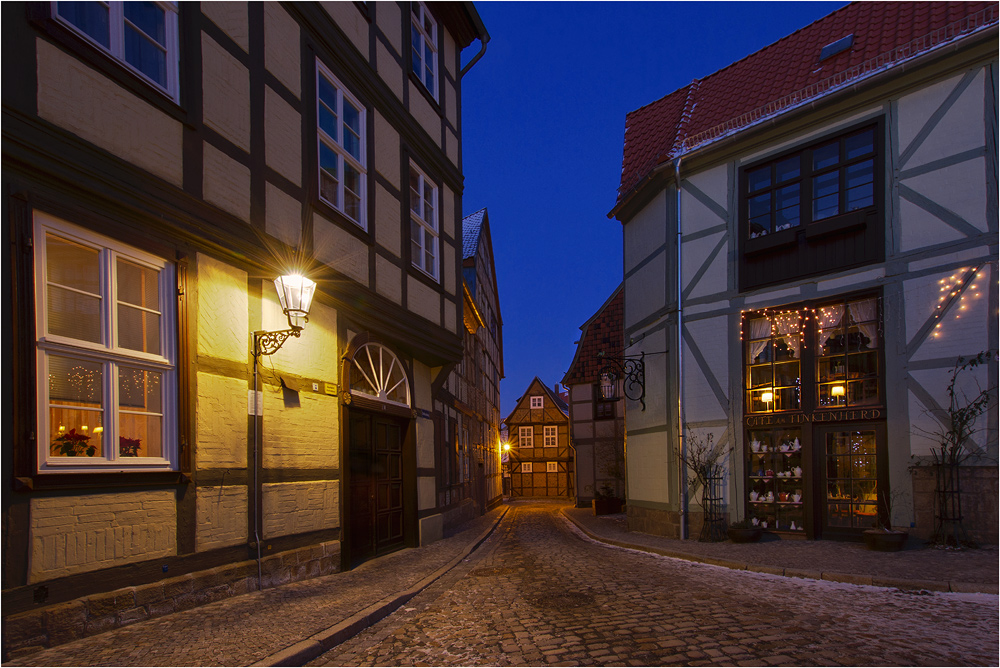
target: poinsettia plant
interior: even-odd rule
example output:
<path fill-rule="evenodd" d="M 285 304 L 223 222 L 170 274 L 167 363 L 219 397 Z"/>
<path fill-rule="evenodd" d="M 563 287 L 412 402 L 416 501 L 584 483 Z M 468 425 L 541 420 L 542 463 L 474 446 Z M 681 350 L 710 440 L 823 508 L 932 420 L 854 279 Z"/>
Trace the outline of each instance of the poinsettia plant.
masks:
<path fill-rule="evenodd" d="M 141 444 L 141 440 L 137 438 L 129 438 L 122 436 L 119 439 L 119 455 L 123 457 L 138 457 Z"/>
<path fill-rule="evenodd" d="M 91 435 L 79 432 L 78 433 L 75 428 L 68 431 L 62 431 L 54 440 L 57 454 L 64 456 L 95 456 L 97 448 L 89 443 Z"/>

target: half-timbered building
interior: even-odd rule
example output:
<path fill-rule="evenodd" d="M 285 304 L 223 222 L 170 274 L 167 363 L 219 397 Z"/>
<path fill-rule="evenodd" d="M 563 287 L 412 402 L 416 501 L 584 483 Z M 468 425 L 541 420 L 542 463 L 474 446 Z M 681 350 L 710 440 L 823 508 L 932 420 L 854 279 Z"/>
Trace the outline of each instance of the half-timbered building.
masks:
<path fill-rule="evenodd" d="M 602 374 L 614 360 L 621 360 L 623 353 L 622 320 L 624 305 L 624 290 L 621 284 L 591 318 L 580 327 L 581 334 L 573 360 L 561 384 L 568 388 L 570 431 L 574 448 L 576 501 L 579 507 L 589 507 L 597 494 L 625 498 L 625 401 L 623 393 L 602 391 Z"/>
<path fill-rule="evenodd" d="M 3 97 L 3 221 L 9 247 L 5 310 L 11 336 L 5 378 L 9 391 L 3 511 L 4 653 L 24 643 L 44 645 L 253 589 L 330 572 L 382 553 L 434 539 L 441 525 L 433 397 L 445 369 L 461 360 L 463 343 L 461 81 L 461 50 L 488 35 L 472 3 L 12 2 L 2 5 L 5 50 Z M 316 283 L 307 319 L 284 309 L 272 279 L 297 272 Z M 100 607 L 89 602 L 107 590 L 119 591 Z M 14 629 L 32 629 L 26 641 Z"/>
<path fill-rule="evenodd" d="M 926 436 L 948 430 L 949 378 L 958 359 L 996 348 L 998 339 L 997 240 L 997 4 L 989 2 L 854 2 L 745 58 L 627 115 L 619 197 L 611 214 L 623 224 L 625 293 L 624 334 L 627 354 L 646 353 L 644 405 L 627 400 L 629 525 L 644 531 L 675 536 L 696 532 L 701 509 L 690 498 L 677 454 L 691 440 L 713 435 L 721 453 L 732 447 L 726 501 L 731 519 L 751 517 L 781 537 L 856 538 L 878 518 L 926 538 L 934 529 L 933 497 L 923 464 L 940 441 Z M 962 507 L 970 537 L 997 541 L 997 410 L 995 400 L 969 447 L 984 456 L 970 458 L 962 470 Z M 971 387 L 997 388 L 998 370 L 996 355 L 967 375 Z"/>
<path fill-rule="evenodd" d="M 535 377 L 505 422 L 509 433 L 510 445 L 508 466 L 511 480 L 510 498 L 535 497 L 573 498 L 575 494 L 575 463 L 574 452 L 569 430 L 569 411 L 566 398 L 544 384 L 539 378 Z"/>

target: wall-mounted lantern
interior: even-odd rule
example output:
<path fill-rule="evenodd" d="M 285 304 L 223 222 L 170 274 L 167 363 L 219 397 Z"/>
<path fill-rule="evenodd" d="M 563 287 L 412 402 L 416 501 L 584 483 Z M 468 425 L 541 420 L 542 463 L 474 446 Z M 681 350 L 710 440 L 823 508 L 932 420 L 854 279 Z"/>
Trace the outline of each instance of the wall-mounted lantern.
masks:
<path fill-rule="evenodd" d="M 620 386 L 625 397 L 633 401 L 641 402 L 643 412 L 645 410 L 644 353 L 637 357 L 622 356 L 621 358 L 609 357 L 602 351 L 596 356 L 606 363 L 600 373 L 600 385 L 602 398 L 609 401 L 613 401 L 619 399 L 618 391 Z"/>
<path fill-rule="evenodd" d="M 298 337 L 308 320 L 308 315 L 316 286 L 316 282 L 297 274 L 291 274 L 278 277 L 274 281 L 275 286 L 283 312 L 287 318 L 290 329 L 270 332 L 261 330 L 254 332 L 254 354 L 255 360 L 262 355 L 270 355 L 276 352 L 290 336 Z"/>

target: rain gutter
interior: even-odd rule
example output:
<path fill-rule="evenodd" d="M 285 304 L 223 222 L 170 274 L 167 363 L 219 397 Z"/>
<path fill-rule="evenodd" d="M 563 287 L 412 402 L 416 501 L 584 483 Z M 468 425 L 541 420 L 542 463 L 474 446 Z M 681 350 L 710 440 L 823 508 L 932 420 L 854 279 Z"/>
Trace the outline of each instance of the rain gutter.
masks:
<path fill-rule="evenodd" d="M 998 24 L 993 23 L 947 45 L 938 47 L 920 55 L 907 59 L 878 72 L 860 78 L 850 85 L 834 88 L 808 101 L 793 105 L 777 112 L 773 115 L 732 131 L 717 139 L 711 140 L 681 152 L 685 156 L 726 147 L 744 139 L 746 132 L 773 128 L 788 121 L 789 117 L 814 111 L 820 107 L 853 95 L 867 88 L 876 86 L 886 80 L 922 67 L 929 62 L 967 48 L 969 42 L 984 39 L 991 28 L 996 29 Z M 670 160 L 672 156 L 668 154 L 667 159 L 655 167 L 634 186 L 630 189 L 628 194 L 620 200 L 608 214 L 609 219 L 615 217 L 642 188 L 657 175 L 675 166 Z"/>

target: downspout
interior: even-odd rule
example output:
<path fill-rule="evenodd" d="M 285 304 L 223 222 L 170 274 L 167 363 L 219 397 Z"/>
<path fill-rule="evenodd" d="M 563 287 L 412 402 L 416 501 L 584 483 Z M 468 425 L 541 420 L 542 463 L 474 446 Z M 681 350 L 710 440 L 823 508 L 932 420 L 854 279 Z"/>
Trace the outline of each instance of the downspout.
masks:
<path fill-rule="evenodd" d="M 674 160 L 676 192 L 676 199 L 677 291 L 677 374 L 678 382 L 677 386 L 678 446 L 680 454 L 679 467 L 680 539 L 684 540 L 687 536 L 688 513 L 687 504 L 687 483 L 685 462 L 687 457 L 686 444 L 684 437 L 683 387 L 683 357 L 682 258 L 681 189 L 681 155 Z"/>
<path fill-rule="evenodd" d="M 461 80 L 465 75 L 482 57 L 485 54 L 490 37 L 484 28 L 480 37 L 481 47 L 478 53 L 460 70 L 459 79 Z"/>

